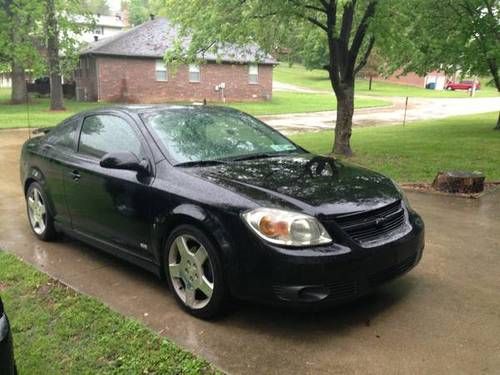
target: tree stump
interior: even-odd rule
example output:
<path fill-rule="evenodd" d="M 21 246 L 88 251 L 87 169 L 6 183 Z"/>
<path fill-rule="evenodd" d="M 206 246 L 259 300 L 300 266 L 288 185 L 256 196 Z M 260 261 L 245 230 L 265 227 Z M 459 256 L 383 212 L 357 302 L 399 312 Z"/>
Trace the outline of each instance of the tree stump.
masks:
<path fill-rule="evenodd" d="M 439 171 L 432 184 L 433 188 L 439 191 L 450 193 L 455 193 L 470 194 L 479 193 L 484 190 L 484 184 L 485 176 L 480 172 L 450 171 Z"/>

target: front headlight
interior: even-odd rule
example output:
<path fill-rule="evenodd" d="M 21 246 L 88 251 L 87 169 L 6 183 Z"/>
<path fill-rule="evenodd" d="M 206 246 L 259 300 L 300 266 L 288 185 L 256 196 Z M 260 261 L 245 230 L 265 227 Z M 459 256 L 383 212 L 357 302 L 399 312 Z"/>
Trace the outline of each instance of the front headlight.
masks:
<path fill-rule="evenodd" d="M 313 217 L 303 214 L 284 210 L 267 208 L 258 208 L 242 214 L 244 220 L 255 233 L 265 240 L 275 244 L 290 246 L 310 246 L 331 243 L 332 239 L 319 221 Z"/>

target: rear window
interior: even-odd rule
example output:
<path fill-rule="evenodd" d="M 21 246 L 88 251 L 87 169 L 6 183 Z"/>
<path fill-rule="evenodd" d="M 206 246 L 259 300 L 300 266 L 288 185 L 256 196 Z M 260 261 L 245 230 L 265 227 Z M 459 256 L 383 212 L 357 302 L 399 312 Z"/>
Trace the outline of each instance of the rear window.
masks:
<path fill-rule="evenodd" d="M 78 125 L 78 119 L 74 119 L 67 121 L 50 131 L 47 136 L 47 142 L 55 146 L 72 150 L 75 148 L 76 141 L 76 137 Z"/>

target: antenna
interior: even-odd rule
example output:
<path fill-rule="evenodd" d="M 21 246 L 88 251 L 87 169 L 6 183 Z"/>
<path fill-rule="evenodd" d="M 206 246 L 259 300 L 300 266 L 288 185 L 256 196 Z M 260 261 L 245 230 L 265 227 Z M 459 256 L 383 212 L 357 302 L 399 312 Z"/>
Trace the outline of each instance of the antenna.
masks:
<path fill-rule="evenodd" d="M 26 87 L 26 110 L 27 116 L 28 134 L 28 139 L 31 139 L 31 132 L 30 113 L 30 108 L 29 97 L 28 84 L 27 82 L 25 83 Z"/>

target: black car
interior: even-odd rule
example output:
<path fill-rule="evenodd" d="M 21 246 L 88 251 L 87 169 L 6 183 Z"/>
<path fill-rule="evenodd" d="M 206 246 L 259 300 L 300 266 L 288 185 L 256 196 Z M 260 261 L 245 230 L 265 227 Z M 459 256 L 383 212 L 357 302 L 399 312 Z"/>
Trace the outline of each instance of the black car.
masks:
<path fill-rule="evenodd" d="M 424 226 L 420 217 L 411 208 L 403 193 L 393 181 L 375 172 L 330 158 L 311 154 L 259 120 L 233 109 L 205 106 L 123 106 L 76 114 L 42 136 L 28 140 L 23 146 L 21 160 L 21 178 L 27 202 L 28 217 L 35 235 L 42 240 L 52 240 L 59 231 L 85 241 L 166 278 L 177 300 L 185 310 L 199 317 L 211 317 L 221 310 L 230 296 L 249 300 L 297 305 L 328 305 L 345 301 L 366 293 L 382 282 L 403 274 L 419 262 L 424 246 Z"/>
<path fill-rule="evenodd" d="M 4 310 L 2 299 L 0 297 L 0 374 L 5 375 L 12 375 L 17 373 L 14 358 L 13 344 L 11 332 L 8 318 Z"/>

